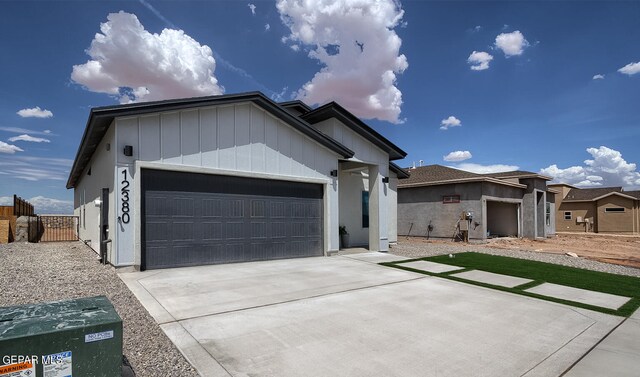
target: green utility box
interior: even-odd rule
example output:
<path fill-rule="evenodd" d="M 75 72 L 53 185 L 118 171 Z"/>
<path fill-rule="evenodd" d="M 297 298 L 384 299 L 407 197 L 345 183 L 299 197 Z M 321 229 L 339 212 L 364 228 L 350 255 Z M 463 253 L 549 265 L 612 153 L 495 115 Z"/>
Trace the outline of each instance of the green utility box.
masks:
<path fill-rule="evenodd" d="M 114 377 L 122 375 L 122 321 L 109 300 L 104 296 L 62 301 L 0 308 L 0 377 Z"/>

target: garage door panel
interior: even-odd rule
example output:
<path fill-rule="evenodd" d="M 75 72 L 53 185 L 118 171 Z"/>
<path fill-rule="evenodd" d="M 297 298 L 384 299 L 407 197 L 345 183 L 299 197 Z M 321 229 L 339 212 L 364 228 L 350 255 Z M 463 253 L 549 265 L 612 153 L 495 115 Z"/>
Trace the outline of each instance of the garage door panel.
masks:
<path fill-rule="evenodd" d="M 148 269 L 157 268 L 250 261 L 323 255 L 322 206 L 322 189 L 320 185 L 219 176 L 170 172 L 161 172 L 143 169 L 142 180 L 144 201 L 143 214 L 143 267 Z"/>

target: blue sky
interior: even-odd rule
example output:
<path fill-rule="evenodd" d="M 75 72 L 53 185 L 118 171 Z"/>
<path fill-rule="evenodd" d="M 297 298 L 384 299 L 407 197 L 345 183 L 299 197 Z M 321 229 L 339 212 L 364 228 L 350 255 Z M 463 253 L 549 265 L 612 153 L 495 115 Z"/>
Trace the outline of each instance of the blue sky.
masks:
<path fill-rule="evenodd" d="M 520 169 L 540 172 L 579 186 L 621 186 L 640 189 L 640 176 L 636 164 L 640 163 L 640 2 L 556 1 L 543 2 L 385 1 L 343 0 L 326 5 L 320 0 L 298 4 L 292 0 L 264 1 L 3 1 L 0 16 L 0 83 L 0 203 L 15 193 L 33 201 L 41 212 L 63 212 L 71 209 L 72 192 L 64 188 L 91 107 L 134 101 L 259 90 L 278 101 L 299 98 L 312 105 L 336 100 L 409 153 L 403 167 L 420 160 L 477 171 Z"/>

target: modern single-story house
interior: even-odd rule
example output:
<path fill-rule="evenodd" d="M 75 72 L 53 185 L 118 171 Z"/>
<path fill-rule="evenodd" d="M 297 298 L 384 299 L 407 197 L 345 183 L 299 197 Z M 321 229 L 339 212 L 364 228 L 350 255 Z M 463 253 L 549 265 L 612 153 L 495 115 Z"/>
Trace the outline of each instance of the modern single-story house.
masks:
<path fill-rule="evenodd" d="M 313 109 L 299 101 L 277 103 L 258 92 L 110 106 L 92 109 L 66 187 L 74 190 L 75 213 L 80 219 L 80 236 L 114 266 L 135 266 L 146 269 L 326 255 L 339 250 L 339 226 L 344 224 L 351 235 L 352 243 L 364 245 L 374 251 L 388 251 L 389 243 L 396 241 L 396 187 L 398 179 L 409 175 L 390 161 L 404 158 L 406 153 L 335 102 Z"/>
<path fill-rule="evenodd" d="M 556 196 L 557 209 L 556 222 L 556 229 L 560 232 L 626 233 L 627 234 L 640 233 L 640 191 L 625 191 L 620 187 L 579 188 L 568 184 L 560 183 L 548 185 L 559 192 Z"/>
<path fill-rule="evenodd" d="M 398 184 L 398 235 L 422 236 L 440 238 L 451 238 L 461 226 L 468 227 L 469 238 L 483 240 L 489 237 L 511 236 L 515 237 L 542 238 L 555 234 L 555 210 L 554 197 L 555 191 L 551 192 L 545 183 L 552 178 L 531 172 L 520 171 L 486 174 L 478 174 L 438 165 L 430 165 L 409 169 L 410 177 L 400 180 Z M 470 217 L 466 224 L 459 222 L 464 212 Z"/>

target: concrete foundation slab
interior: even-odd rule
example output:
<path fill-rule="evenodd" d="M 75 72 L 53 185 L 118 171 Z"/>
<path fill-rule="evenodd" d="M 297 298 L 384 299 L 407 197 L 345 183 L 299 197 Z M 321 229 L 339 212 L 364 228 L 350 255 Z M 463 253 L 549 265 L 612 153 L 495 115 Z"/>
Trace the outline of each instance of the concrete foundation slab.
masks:
<path fill-rule="evenodd" d="M 432 273 L 440 273 L 465 269 L 461 267 L 444 264 L 427 261 L 413 261 L 415 262 L 410 262 L 399 264 L 403 266 Z"/>
<path fill-rule="evenodd" d="M 512 288 L 523 284 L 531 282 L 533 280 L 493 273 L 477 270 L 473 270 L 464 272 L 456 273 L 451 276 L 453 276 L 468 280 L 489 284 L 506 287 Z"/>
<path fill-rule="evenodd" d="M 343 257 L 349 258 L 357 260 L 375 263 L 392 262 L 400 261 L 410 259 L 408 258 L 388 253 L 372 252 L 368 252 L 366 253 L 361 253 L 344 255 Z"/>
<path fill-rule="evenodd" d="M 597 292 L 550 283 L 544 283 L 540 285 L 526 290 L 526 291 L 546 296 L 583 303 L 596 306 L 613 309 L 617 309 L 629 300 L 631 298 L 598 292 Z"/>

